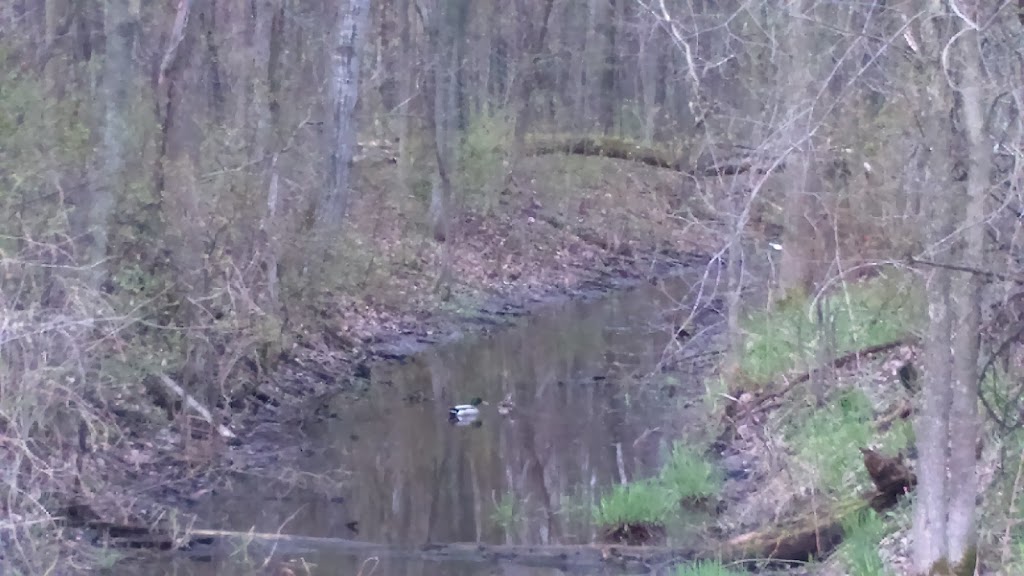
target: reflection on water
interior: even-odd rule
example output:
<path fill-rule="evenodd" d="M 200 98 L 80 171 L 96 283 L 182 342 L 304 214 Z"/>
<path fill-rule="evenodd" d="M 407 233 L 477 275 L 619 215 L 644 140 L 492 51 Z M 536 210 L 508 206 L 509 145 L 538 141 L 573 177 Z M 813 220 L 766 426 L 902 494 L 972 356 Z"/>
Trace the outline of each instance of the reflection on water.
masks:
<path fill-rule="evenodd" d="M 331 537 L 407 545 L 456 542 L 532 544 L 593 542 L 596 528 L 590 524 L 590 507 L 611 484 L 652 475 L 688 421 L 682 410 L 705 394 L 699 373 L 679 383 L 659 374 L 641 383 L 640 379 L 655 372 L 668 346 L 675 346 L 668 309 L 678 306 L 666 293 L 692 304 L 689 285 L 676 279 L 666 292 L 645 284 L 603 299 L 554 305 L 514 327 L 489 335 L 432 349 L 408 361 L 374 366 L 371 390 L 361 398 L 337 398 L 329 408 L 337 416 L 308 424 L 303 433 L 320 448 L 310 453 L 305 470 L 291 475 L 293 486 L 285 495 L 283 487 L 258 474 L 238 478 L 230 492 L 208 502 L 202 514 L 208 527 Z M 448 408 L 477 396 L 484 398 L 479 427 L 455 427 L 447 421 Z M 320 551 L 313 554 L 322 569 L 313 573 L 356 574 L 363 559 Z M 439 573 L 430 563 L 390 559 L 376 570 L 376 576 Z M 494 574 L 494 567 L 477 565 L 445 565 L 444 574 Z M 325 477 L 338 478 L 327 490 L 299 489 Z M 515 404 L 510 416 L 499 415 L 496 405 L 509 395 Z M 547 574 L 537 570 L 517 572 L 512 567 L 499 573 Z"/>

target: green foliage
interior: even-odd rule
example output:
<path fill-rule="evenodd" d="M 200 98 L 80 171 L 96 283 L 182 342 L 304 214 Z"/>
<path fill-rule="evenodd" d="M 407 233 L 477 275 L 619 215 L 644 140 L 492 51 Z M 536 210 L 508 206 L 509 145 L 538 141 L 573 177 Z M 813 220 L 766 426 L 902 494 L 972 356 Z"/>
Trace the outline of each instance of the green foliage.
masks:
<path fill-rule="evenodd" d="M 675 571 L 676 576 L 740 576 L 741 572 L 730 569 L 723 565 L 718 561 L 699 561 L 692 564 L 687 564 L 678 566 Z"/>
<path fill-rule="evenodd" d="M 603 497 L 598 505 L 593 508 L 593 518 L 596 524 L 603 526 L 617 526 L 627 524 L 664 524 L 673 510 L 678 509 L 678 501 L 671 490 L 658 482 L 650 480 L 642 480 L 623 485 L 616 485 L 610 494 Z"/>
<path fill-rule="evenodd" d="M 521 512 L 516 495 L 512 493 L 505 493 L 495 504 L 495 508 L 491 515 L 492 521 L 506 531 L 511 529 L 519 519 Z"/>
<path fill-rule="evenodd" d="M 868 509 L 859 513 L 843 522 L 844 538 L 840 553 L 844 562 L 848 569 L 850 576 L 884 576 L 887 572 L 878 551 L 880 542 L 888 532 L 884 519 L 873 510 Z"/>
<path fill-rule="evenodd" d="M 893 341 L 905 337 L 919 325 L 923 316 L 924 299 L 914 290 L 898 279 L 877 279 L 851 285 L 848 290 L 827 295 L 827 309 L 831 310 L 834 323 L 836 353 L 840 355 L 857 349 Z M 806 370 L 819 345 L 820 334 L 808 299 L 793 297 L 778 304 L 773 311 L 753 313 L 744 322 L 746 338 L 741 364 L 742 371 L 755 382 L 764 382 L 790 370 Z"/>
<path fill-rule="evenodd" d="M 503 183 L 505 174 L 506 146 L 512 140 L 514 125 L 511 117 L 507 113 L 500 112 L 476 115 L 470 121 L 461 144 L 459 160 L 458 188 L 464 192 L 468 200 L 488 213 L 496 206 L 497 196 Z"/>
<path fill-rule="evenodd" d="M 707 497 L 716 493 L 720 488 L 722 481 L 717 469 L 697 451 L 681 442 L 677 442 L 668 461 L 658 477 L 661 484 L 669 489 L 676 501 L 695 500 Z"/>
<path fill-rule="evenodd" d="M 799 423 L 792 428 L 786 440 L 793 446 L 798 460 L 810 466 L 821 484 L 820 489 L 837 493 L 852 485 L 863 466 L 858 449 L 872 441 L 874 434 L 872 427 L 873 415 L 872 406 L 863 392 L 854 389 L 842 392 L 836 399 L 823 409 L 809 409 L 794 419 Z"/>
<path fill-rule="evenodd" d="M 866 395 L 858 389 L 848 389 L 843 391 L 824 408 L 805 408 L 796 414 L 787 436 L 787 442 L 793 447 L 797 460 L 807 465 L 815 476 L 821 491 L 838 495 L 843 494 L 859 481 L 867 481 L 859 449 L 877 441 L 878 434 L 874 427 L 874 415 L 872 406 Z M 893 453 L 911 446 L 913 436 L 911 423 L 907 421 L 898 421 L 882 436 L 881 449 Z"/>
<path fill-rule="evenodd" d="M 1007 574 L 1017 574 L 1024 573 L 1024 534 L 1018 534 L 1012 538 L 1009 550 L 1012 556 L 1008 561 L 1005 567 Z"/>
<path fill-rule="evenodd" d="M 721 478 L 717 470 L 697 451 L 681 443 L 676 443 L 668 460 L 658 476 L 624 485 L 616 485 L 611 492 L 603 497 L 600 503 L 593 511 L 593 518 L 598 525 L 610 526 L 632 523 L 664 524 L 675 512 L 680 512 L 680 503 L 698 500 L 711 496 L 720 488 Z"/>

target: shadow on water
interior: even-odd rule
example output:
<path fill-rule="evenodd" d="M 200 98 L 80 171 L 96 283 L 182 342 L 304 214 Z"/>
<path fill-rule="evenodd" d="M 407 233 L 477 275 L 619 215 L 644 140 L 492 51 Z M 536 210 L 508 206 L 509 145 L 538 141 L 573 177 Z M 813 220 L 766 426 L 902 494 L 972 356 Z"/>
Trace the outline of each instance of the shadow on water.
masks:
<path fill-rule="evenodd" d="M 659 369 L 668 352 L 679 346 L 672 327 L 694 302 L 697 289 L 681 277 L 667 280 L 661 288 L 644 283 L 597 299 L 552 304 L 510 328 L 427 350 L 403 363 L 383 363 L 374 367 L 369 391 L 359 397 L 343 396 L 330 400 L 326 418 L 311 418 L 301 433 L 311 448 L 297 471 L 241 474 L 228 491 L 206 501 L 200 514 L 205 527 L 245 531 L 272 532 L 414 546 L 427 543 L 478 542 L 494 544 L 565 544 L 594 542 L 598 527 L 591 525 L 591 507 L 612 484 L 654 475 L 676 439 L 688 437 L 699 424 L 704 388 L 702 362 L 670 374 Z M 494 566 L 389 558 L 376 567 L 375 575 L 495 574 Z M 322 549 L 293 552 L 320 566 L 313 574 L 356 574 L 365 557 Z M 447 419 L 447 408 L 475 397 L 484 398 L 478 426 L 454 427 Z M 230 567 L 215 562 L 162 571 L 166 574 L 230 574 Z M 686 353 L 705 353 L 715 344 L 710 337 L 694 337 Z M 517 567 L 500 571 L 535 576 L 560 572 Z M 509 395 L 515 404 L 511 414 L 500 415 L 497 404 Z"/>

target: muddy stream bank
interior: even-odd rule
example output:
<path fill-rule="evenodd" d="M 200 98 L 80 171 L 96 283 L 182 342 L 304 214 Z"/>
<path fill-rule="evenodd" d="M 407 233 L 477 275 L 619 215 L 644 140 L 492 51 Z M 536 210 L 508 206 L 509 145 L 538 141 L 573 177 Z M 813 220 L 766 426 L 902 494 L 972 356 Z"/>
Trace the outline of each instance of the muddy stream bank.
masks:
<path fill-rule="evenodd" d="M 407 359 L 373 363 L 366 391 L 340 394 L 310 405 L 306 422 L 296 430 L 269 428 L 264 432 L 297 458 L 262 459 L 251 467 L 239 462 L 226 489 L 203 496 L 191 512 L 198 514 L 197 528 L 295 535 L 298 539 L 220 546 L 199 560 L 178 555 L 123 567 L 138 574 L 251 574 L 271 555 L 270 574 L 282 570 L 277 562 L 289 559 L 293 574 L 306 573 L 302 563 L 309 562 L 311 574 L 357 574 L 366 558 L 377 557 L 375 575 L 490 574 L 501 572 L 529 575 L 622 570 L 570 562 L 554 567 L 510 558 L 380 554 L 372 545 L 412 549 L 428 544 L 475 543 L 532 546 L 587 544 L 597 541 L 599 528 L 591 523 L 591 508 L 614 484 L 650 476 L 659 470 L 675 441 L 708 442 L 702 427 L 704 383 L 722 345 L 720 303 L 700 295 L 704 269 L 693 269 L 653 283 L 641 282 L 598 297 L 549 303 L 507 328 L 426 348 Z M 473 426 L 455 426 L 446 419 L 448 407 L 475 397 L 487 400 Z M 695 530 L 684 521 L 668 526 L 668 545 L 693 545 Z M 675 332 L 694 306 L 703 310 L 681 335 Z M 499 402 L 511 398 L 511 413 L 499 414 Z"/>

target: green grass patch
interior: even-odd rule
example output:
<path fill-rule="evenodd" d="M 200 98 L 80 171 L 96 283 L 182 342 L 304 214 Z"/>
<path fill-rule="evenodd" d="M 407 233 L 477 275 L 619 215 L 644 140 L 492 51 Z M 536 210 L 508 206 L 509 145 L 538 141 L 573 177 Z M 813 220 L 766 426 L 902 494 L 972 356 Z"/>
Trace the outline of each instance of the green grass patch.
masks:
<path fill-rule="evenodd" d="M 616 485 L 610 493 L 603 497 L 598 505 L 593 508 L 593 517 L 596 524 L 603 526 L 619 526 L 629 524 L 642 524 L 663 525 L 673 511 L 678 509 L 678 501 L 670 490 L 656 481 L 642 480 L 626 484 Z"/>
<path fill-rule="evenodd" d="M 676 443 L 669 459 L 658 478 L 659 482 L 672 493 L 676 501 L 697 500 L 711 496 L 719 490 L 722 482 L 718 469 L 704 458 L 698 451 L 682 443 Z"/>
<path fill-rule="evenodd" d="M 825 408 L 805 408 L 796 414 L 786 436 L 787 442 L 793 447 L 797 461 L 803 463 L 815 474 L 819 491 L 838 495 L 845 494 L 860 481 L 868 481 L 859 449 L 879 440 L 878 434 L 874 427 L 874 413 L 870 401 L 862 391 L 855 389 L 848 389 L 843 391 Z M 904 449 L 912 443 L 912 428 L 909 421 L 897 421 L 881 438 L 882 450 L 891 453 Z"/>
<path fill-rule="evenodd" d="M 882 576 L 888 574 L 878 551 L 880 542 L 886 535 L 888 530 L 882 517 L 873 510 L 868 509 L 843 522 L 844 538 L 840 551 L 841 557 L 849 572 L 850 576 Z"/>
<path fill-rule="evenodd" d="M 848 290 L 842 290 L 827 296 L 824 308 L 831 311 L 836 350 L 839 355 L 858 349 L 894 341 L 907 336 L 919 326 L 924 316 L 925 301 L 914 287 L 902 278 L 880 278 L 850 285 Z M 772 310 L 750 314 L 743 323 L 746 338 L 741 363 L 742 372 L 754 382 L 766 382 L 780 374 L 794 370 L 807 371 L 821 340 L 821 334 L 809 299 L 796 297 L 780 303 Z"/>
<path fill-rule="evenodd" d="M 492 521 L 506 531 L 510 530 L 519 520 L 521 514 L 520 505 L 515 495 L 511 493 L 505 493 L 500 499 L 495 502 L 495 508 L 491 515 Z"/>
<path fill-rule="evenodd" d="M 696 502 L 711 496 L 719 490 L 722 481 L 719 471 L 696 450 L 682 443 L 676 443 L 665 465 L 657 476 L 623 485 L 616 485 L 593 509 L 593 518 L 596 524 L 603 526 L 615 526 L 629 524 L 653 524 L 664 525 L 666 521 L 682 513 L 681 503 Z"/>
<path fill-rule="evenodd" d="M 746 573 L 733 570 L 725 566 L 718 561 L 700 561 L 695 563 L 682 565 L 678 566 L 675 572 L 676 576 L 739 576 Z"/>

